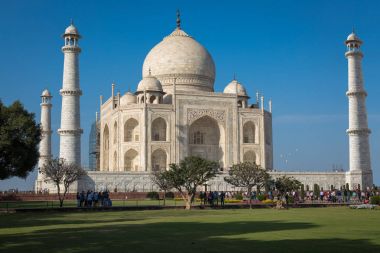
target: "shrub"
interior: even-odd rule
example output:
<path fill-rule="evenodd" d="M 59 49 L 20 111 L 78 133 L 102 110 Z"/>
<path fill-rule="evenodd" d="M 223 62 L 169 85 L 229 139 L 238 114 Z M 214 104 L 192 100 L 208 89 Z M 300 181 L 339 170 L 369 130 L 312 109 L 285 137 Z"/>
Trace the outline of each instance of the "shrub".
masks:
<path fill-rule="evenodd" d="M 155 200 L 159 199 L 159 195 L 158 192 L 152 191 L 154 192 L 148 192 L 146 197 L 152 199 L 157 199 Z"/>
<path fill-rule="evenodd" d="M 273 204 L 274 203 L 273 200 L 269 199 L 266 199 L 261 202 L 264 204 Z"/>
<path fill-rule="evenodd" d="M 226 198 L 225 203 L 241 203 L 241 200 L 234 199 L 236 200 L 231 199 L 227 199 Z"/>
<path fill-rule="evenodd" d="M 236 193 L 235 198 L 237 200 L 243 200 L 243 195 L 240 193 Z"/>
<path fill-rule="evenodd" d="M 293 204 L 294 202 L 294 197 L 291 195 L 289 195 L 288 202 L 289 204 Z"/>
<path fill-rule="evenodd" d="M 165 197 L 169 199 L 174 199 L 174 193 L 172 192 L 166 192 Z"/>
<path fill-rule="evenodd" d="M 257 199 L 260 201 L 262 201 L 266 199 L 265 195 L 261 195 L 261 194 L 257 196 Z"/>
<path fill-rule="evenodd" d="M 370 203 L 374 205 L 380 205 L 380 196 L 372 196 L 370 199 Z"/>

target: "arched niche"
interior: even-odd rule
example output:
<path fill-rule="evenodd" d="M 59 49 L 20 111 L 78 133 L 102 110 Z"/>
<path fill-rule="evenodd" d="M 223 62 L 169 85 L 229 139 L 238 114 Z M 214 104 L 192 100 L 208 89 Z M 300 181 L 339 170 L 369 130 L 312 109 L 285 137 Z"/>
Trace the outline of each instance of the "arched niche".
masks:
<path fill-rule="evenodd" d="M 106 124 L 103 131 L 103 170 L 109 171 L 109 129 L 107 124 Z"/>
<path fill-rule="evenodd" d="M 139 166 L 139 156 L 137 151 L 133 149 L 130 149 L 125 153 L 124 158 L 124 171 L 137 171 Z"/>
<path fill-rule="evenodd" d="M 154 141 L 166 141 L 167 136 L 166 134 L 167 130 L 167 126 L 166 121 L 162 118 L 157 118 L 152 122 L 151 133 L 151 140 Z"/>
<path fill-rule="evenodd" d="M 151 157 L 152 171 L 162 171 L 166 170 L 167 166 L 167 156 L 166 152 L 162 149 L 158 149 L 153 152 Z"/>
<path fill-rule="evenodd" d="M 137 120 L 133 118 L 131 118 L 127 120 L 124 125 L 124 142 L 128 142 L 139 141 L 139 130 L 138 128 L 139 124 Z"/>
<path fill-rule="evenodd" d="M 224 164 L 224 150 L 225 136 L 223 126 L 219 125 L 217 121 L 209 116 L 203 116 L 195 121 L 190 125 L 188 133 L 189 153 L 190 156 L 197 156 L 213 161 L 218 161 L 222 168 Z"/>

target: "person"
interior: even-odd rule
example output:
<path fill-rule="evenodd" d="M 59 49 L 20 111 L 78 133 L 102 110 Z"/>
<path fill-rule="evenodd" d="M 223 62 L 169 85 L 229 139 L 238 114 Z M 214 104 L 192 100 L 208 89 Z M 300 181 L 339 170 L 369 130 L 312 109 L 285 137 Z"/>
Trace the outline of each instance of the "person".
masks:
<path fill-rule="evenodd" d="M 80 207 L 80 194 L 78 191 L 76 195 L 77 203 L 77 207 Z"/>
<path fill-rule="evenodd" d="M 105 190 L 103 193 L 104 198 L 103 205 L 104 206 L 109 206 L 110 202 L 109 204 L 109 194 L 108 190 Z"/>
<path fill-rule="evenodd" d="M 208 201 L 210 206 L 213 206 L 214 204 L 213 193 L 210 191 L 208 195 Z"/>
<path fill-rule="evenodd" d="M 93 199 L 94 205 L 93 203 L 94 207 L 95 207 L 99 206 L 98 205 L 99 196 L 97 192 L 95 191 L 93 194 Z"/>
<path fill-rule="evenodd" d="M 89 192 L 87 196 L 87 207 L 92 207 L 93 193 L 94 192 L 90 191 Z"/>
<path fill-rule="evenodd" d="M 214 191 L 213 195 L 214 193 L 213 199 L 216 200 L 216 206 L 220 205 L 219 204 L 219 195 L 217 191 Z"/>
<path fill-rule="evenodd" d="M 320 201 L 323 201 L 324 193 L 321 189 L 320 194 Z"/>
<path fill-rule="evenodd" d="M 225 204 L 225 193 L 222 191 L 220 194 L 220 203 L 223 208 Z"/>
<path fill-rule="evenodd" d="M 344 200 L 344 202 L 347 202 L 347 197 L 348 193 L 346 187 L 343 192 Z"/>
<path fill-rule="evenodd" d="M 202 205 L 204 201 L 204 195 L 202 191 L 200 191 L 199 195 L 200 201 L 200 205 Z"/>
<path fill-rule="evenodd" d="M 104 198 L 103 195 L 101 191 L 99 191 L 98 196 L 100 206 L 104 206 L 103 205 Z"/>
<path fill-rule="evenodd" d="M 288 205 L 289 197 L 288 191 L 285 195 L 286 208 L 288 209 Z"/>
<path fill-rule="evenodd" d="M 85 193 L 83 190 L 80 194 L 80 207 L 83 207 L 83 204 L 85 200 Z"/>

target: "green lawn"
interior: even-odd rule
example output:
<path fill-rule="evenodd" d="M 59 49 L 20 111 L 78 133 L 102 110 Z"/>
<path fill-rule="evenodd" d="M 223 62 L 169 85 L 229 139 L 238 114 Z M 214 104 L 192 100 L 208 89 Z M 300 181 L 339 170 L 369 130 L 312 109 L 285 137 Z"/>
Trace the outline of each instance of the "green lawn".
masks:
<path fill-rule="evenodd" d="M 0 252 L 134 252 L 168 252 L 172 253 L 183 252 L 227 252 L 231 253 L 240 252 L 374 252 L 380 253 L 380 210 L 351 210 L 345 207 L 334 208 L 316 208 L 281 210 L 266 209 L 240 210 L 190 210 L 129 211 L 111 212 L 47 213 L 30 213 L 0 214 Z"/>

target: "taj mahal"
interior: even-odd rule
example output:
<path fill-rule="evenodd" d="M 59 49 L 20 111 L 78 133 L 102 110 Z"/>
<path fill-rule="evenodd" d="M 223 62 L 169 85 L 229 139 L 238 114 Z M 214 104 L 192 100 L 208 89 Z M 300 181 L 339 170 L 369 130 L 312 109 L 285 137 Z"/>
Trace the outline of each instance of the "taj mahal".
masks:
<path fill-rule="evenodd" d="M 349 124 L 347 132 L 349 140 L 349 171 L 325 172 L 306 172 L 276 171 L 273 165 L 272 115 L 272 103 L 259 94 L 248 94 L 244 85 L 235 78 L 225 85 L 224 91 L 214 91 L 214 84 L 216 71 L 213 59 L 205 47 L 182 29 L 179 13 L 175 29 L 150 50 L 145 58 L 142 68 L 142 78 L 134 92 L 128 91 L 123 94 L 115 93 L 115 84 L 111 85 L 112 95 L 108 98 L 100 97 L 100 111 L 92 128 L 90 140 L 93 144 L 90 153 L 90 161 L 93 170 L 88 171 L 88 175 L 71 188 L 70 191 L 93 189 L 95 190 L 106 189 L 122 191 L 147 191 L 156 190 L 150 179 L 151 172 L 169 169 L 170 163 L 176 163 L 189 156 L 198 156 L 218 162 L 221 174 L 208 183 L 208 189 L 222 191 L 236 189 L 222 180 L 232 165 L 247 161 L 258 164 L 274 178 L 284 175 L 294 177 L 307 187 L 317 184 L 325 189 L 338 188 L 348 183 L 352 189 L 372 186 L 373 182 L 370 155 L 369 132 L 365 102 L 367 94 L 364 88 L 361 66 L 363 55 L 361 48 L 362 42 L 354 32 L 349 35 L 345 42 L 347 49 L 345 56 L 348 61 L 348 90 Z M 62 35 L 64 43 L 62 50 L 64 57 L 63 84 L 59 92 L 62 97 L 60 136 L 59 157 L 69 162 L 81 164 L 81 135 L 80 98 L 82 94 L 79 73 L 79 57 L 81 50 L 79 43 L 81 36 L 77 28 L 72 23 Z M 39 168 L 52 157 L 51 146 L 51 121 L 52 93 L 45 89 L 42 94 L 41 113 L 42 139 L 40 145 L 40 153 Z M 54 186 L 44 181 L 43 174 L 38 174 L 34 190 L 49 189 L 51 193 L 56 191 Z"/>

